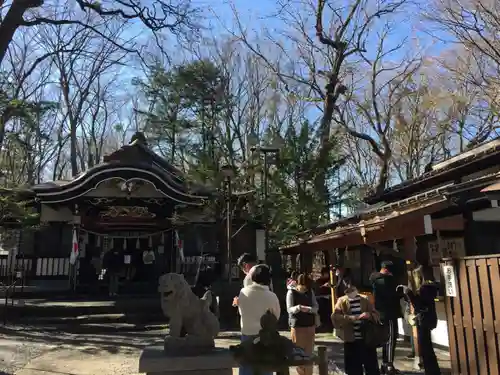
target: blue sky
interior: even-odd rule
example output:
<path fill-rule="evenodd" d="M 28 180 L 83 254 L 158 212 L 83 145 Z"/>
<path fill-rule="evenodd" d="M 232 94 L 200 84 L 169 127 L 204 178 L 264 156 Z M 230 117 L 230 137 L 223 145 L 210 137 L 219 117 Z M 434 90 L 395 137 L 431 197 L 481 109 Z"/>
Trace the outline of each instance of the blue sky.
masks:
<path fill-rule="evenodd" d="M 203 33 L 213 36 L 225 38 L 230 36 L 229 32 L 234 31 L 235 35 L 240 33 L 235 25 L 235 18 L 232 7 L 236 9 L 241 22 L 247 29 L 250 38 L 264 34 L 263 29 L 272 30 L 291 29 L 290 25 L 285 25 L 279 17 L 273 17 L 279 8 L 276 0 L 256 0 L 252 1 L 244 0 L 193 0 L 193 4 L 203 9 L 204 20 L 200 21 L 209 27 Z M 399 51 L 391 56 L 391 60 L 400 61 L 405 53 L 415 53 L 417 49 L 424 49 L 426 54 L 435 55 L 439 54 L 443 48 L 443 44 L 433 38 L 423 31 L 424 25 L 419 15 L 418 5 L 408 5 L 399 13 L 389 16 L 394 28 L 392 34 L 388 40 L 388 44 L 398 44 L 404 37 L 408 38 L 404 49 Z M 189 51 L 181 53 L 172 53 L 174 63 L 180 63 L 185 59 L 191 57 Z M 307 24 L 313 38 L 314 26 L 314 10 L 309 8 L 307 12 L 309 16 Z M 294 0 L 280 0 L 284 2 L 289 1 L 294 8 L 308 1 Z M 311 113 L 311 122 L 321 114 L 314 109 Z M 376 33 L 372 33 L 372 42 L 377 43 Z M 339 3 L 349 4 L 350 0 L 340 0 Z M 138 71 L 134 69 L 130 76 L 137 76 Z M 370 42 L 369 48 L 374 54 L 374 47 Z M 327 17 L 325 17 L 325 28 L 328 28 Z M 267 53 L 273 54 L 273 50 L 263 50 Z M 294 46 L 290 44 L 290 50 L 293 51 Z M 289 42 L 284 42 L 287 47 Z M 312 0 L 313 5 L 316 0 Z"/>

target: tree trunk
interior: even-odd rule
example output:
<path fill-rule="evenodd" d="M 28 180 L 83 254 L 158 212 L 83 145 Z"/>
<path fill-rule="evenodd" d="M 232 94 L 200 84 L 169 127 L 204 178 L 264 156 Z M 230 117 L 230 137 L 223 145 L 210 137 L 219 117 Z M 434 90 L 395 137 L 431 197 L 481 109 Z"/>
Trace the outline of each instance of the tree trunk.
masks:
<path fill-rule="evenodd" d="M 9 46 L 13 38 L 16 31 L 22 23 L 23 19 L 23 15 L 27 8 L 22 0 L 13 0 L 13 1 L 5 17 L 0 24 L 0 65 L 7 52 Z"/>

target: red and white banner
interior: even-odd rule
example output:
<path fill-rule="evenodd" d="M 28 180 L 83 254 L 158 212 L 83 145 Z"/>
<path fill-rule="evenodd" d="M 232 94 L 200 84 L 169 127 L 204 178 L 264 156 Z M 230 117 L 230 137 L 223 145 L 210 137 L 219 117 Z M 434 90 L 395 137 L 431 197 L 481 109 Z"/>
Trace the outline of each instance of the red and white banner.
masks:
<path fill-rule="evenodd" d="M 183 242 L 179 235 L 179 234 L 178 230 L 175 230 L 175 236 L 176 244 L 181 262 L 184 262 L 185 260 L 184 252 L 183 247 Z"/>
<path fill-rule="evenodd" d="M 77 232 L 76 226 L 75 228 L 73 228 L 72 248 L 70 256 L 70 264 L 73 265 L 75 264 L 78 258 L 79 254 L 79 248 Z"/>

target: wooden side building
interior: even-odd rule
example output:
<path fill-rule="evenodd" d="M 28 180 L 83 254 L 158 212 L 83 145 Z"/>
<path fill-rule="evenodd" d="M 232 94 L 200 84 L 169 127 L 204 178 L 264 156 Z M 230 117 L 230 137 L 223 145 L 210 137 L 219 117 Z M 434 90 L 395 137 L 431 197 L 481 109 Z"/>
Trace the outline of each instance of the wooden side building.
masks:
<path fill-rule="evenodd" d="M 495 311 L 500 311 L 500 277 L 498 261 L 500 257 L 500 139 L 498 139 L 434 165 L 430 171 L 414 179 L 402 182 L 385 190 L 382 194 L 369 196 L 365 201 L 369 206 L 353 215 L 330 224 L 298 235 L 296 241 L 281 248 L 284 255 L 295 258 L 299 254 L 325 252 L 331 263 L 339 263 L 351 268 L 356 283 L 370 289 L 368 277 L 375 268 L 374 251 L 383 259 L 391 259 L 398 266 L 400 281 L 406 282 L 405 264 L 409 259 L 433 265 L 435 278 L 443 283 L 438 304 L 439 324 L 432 334 L 434 343 L 450 348 L 455 374 L 499 374 L 500 359 L 498 322 Z M 410 334 L 408 329 L 401 321 L 400 334 Z M 496 368 L 492 373 L 479 368 L 490 365 Z M 447 274 L 443 275 L 443 265 L 452 265 L 446 268 Z M 477 357 L 467 361 L 467 356 Z"/>

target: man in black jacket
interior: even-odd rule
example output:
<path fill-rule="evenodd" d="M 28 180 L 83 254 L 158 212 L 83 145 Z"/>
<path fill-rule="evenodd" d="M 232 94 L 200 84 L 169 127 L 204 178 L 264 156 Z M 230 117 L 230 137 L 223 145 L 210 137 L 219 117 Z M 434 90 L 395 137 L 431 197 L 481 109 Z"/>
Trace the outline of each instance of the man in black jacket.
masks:
<path fill-rule="evenodd" d="M 373 288 L 373 294 L 375 302 L 375 309 L 379 312 L 382 323 L 388 327 L 389 333 L 389 340 L 383 348 L 381 373 L 389 375 L 397 374 L 400 372 L 394 368 L 394 359 L 398 333 L 398 319 L 402 317 L 400 299 L 404 296 L 396 290 L 398 286 L 392 272 L 393 263 L 389 261 L 382 261 L 380 272 L 375 272 L 369 277 Z"/>
<path fill-rule="evenodd" d="M 122 252 L 117 248 L 113 248 L 106 253 L 103 260 L 103 265 L 106 270 L 107 275 L 109 284 L 109 296 L 112 297 L 117 296 L 118 291 L 119 287 L 119 282 L 120 274 L 123 268 L 124 260 L 124 256 Z"/>

